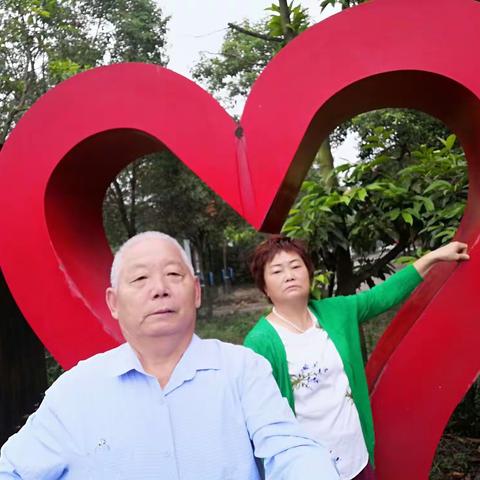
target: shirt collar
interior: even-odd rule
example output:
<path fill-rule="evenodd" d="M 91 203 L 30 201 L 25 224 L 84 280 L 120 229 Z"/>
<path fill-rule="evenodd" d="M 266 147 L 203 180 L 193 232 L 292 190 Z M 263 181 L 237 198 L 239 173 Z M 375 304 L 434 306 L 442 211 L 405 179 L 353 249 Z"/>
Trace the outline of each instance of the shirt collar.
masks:
<path fill-rule="evenodd" d="M 202 340 L 195 333 L 189 345 L 179 361 L 170 379 L 176 378 L 183 381 L 193 377 L 197 371 L 214 369 L 219 370 L 221 365 L 220 354 L 216 341 Z M 111 376 L 122 376 L 130 371 L 135 370 L 140 373 L 147 375 L 140 361 L 132 347 L 126 342 L 115 349 L 109 363 L 108 371 Z"/>
<path fill-rule="evenodd" d="M 146 374 L 141 363 L 133 349 L 127 341 L 121 345 L 112 351 L 112 355 L 109 359 L 108 374 L 114 377 L 124 375 L 130 371 L 135 370 L 141 373 Z"/>

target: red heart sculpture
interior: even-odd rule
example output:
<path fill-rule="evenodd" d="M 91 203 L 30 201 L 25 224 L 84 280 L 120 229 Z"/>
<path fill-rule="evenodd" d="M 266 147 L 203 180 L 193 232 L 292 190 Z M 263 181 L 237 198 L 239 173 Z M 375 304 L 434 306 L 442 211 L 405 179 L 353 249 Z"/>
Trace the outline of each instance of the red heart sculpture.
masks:
<path fill-rule="evenodd" d="M 82 359 L 122 341 L 118 327 L 108 313 L 104 301 L 111 255 L 103 233 L 101 207 L 107 185 L 123 167 L 139 156 L 167 147 L 256 228 L 271 231 L 279 230 L 322 139 L 341 121 L 366 110 L 388 106 L 417 108 L 441 119 L 458 135 L 469 161 L 470 187 L 468 206 L 457 236 L 472 244 L 472 260 L 457 269 L 451 266 L 437 269 L 409 300 L 382 339 L 368 364 L 377 437 L 377 468 L 380 479 L 427 478 L 437 443 L 449 416 L 478 374 L 480 359 L 476 346 L 480 331 L 480 308 L 474 293 L 477 268 L 476 244 L 480 231 L 480 219 L 475 204 L 479 199 L 480 109 L 480 62 L 471 50 L 480 29 L 480 4 L 471 0 L 438 0 L 374 0 L 331 18 L 304 32 L 273 59 L 254 85 L 241 121 L 243 132 L 209 95 L 190 81 L 163 68 L 140 64 L 111 65 L 80 74 L 50 91 L 27 112 L 8 139 L 0 157 L 0 210 L 2 230 L 0 238 L 0 265 L 18 306 L 47 347 L 66 369 Z"/>

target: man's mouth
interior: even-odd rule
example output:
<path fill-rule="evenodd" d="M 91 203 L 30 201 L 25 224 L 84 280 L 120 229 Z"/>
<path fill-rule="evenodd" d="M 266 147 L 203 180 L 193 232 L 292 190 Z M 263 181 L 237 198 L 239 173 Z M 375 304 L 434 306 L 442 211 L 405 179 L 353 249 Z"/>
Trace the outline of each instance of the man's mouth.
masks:
<path fill-rule="evenodd" d="M 175 313 L 175 310 L 170 308 L 160 308 L 149 314 L 149 316 L 160 315 L 166 315 L 170 314 Z"/>

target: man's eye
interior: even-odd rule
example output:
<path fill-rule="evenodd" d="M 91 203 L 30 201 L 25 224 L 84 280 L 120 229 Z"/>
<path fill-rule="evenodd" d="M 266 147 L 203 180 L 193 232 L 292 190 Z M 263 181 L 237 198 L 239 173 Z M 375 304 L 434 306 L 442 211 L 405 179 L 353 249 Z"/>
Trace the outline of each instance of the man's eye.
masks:
<path fill-rule="evenodd" d="M 134 278 L 133 282 L 139 282 L 145 280 L 147 277 L 144 275 L 140 275 L 142 276 L 139 276 L 135 278 Z"/>
<path fill-rule="evenodd" d="M 168 272 L 167 275 L 167 276 L 180 277 L 181 275 L 181 273 L 173 271 L 172 272 Z"/>

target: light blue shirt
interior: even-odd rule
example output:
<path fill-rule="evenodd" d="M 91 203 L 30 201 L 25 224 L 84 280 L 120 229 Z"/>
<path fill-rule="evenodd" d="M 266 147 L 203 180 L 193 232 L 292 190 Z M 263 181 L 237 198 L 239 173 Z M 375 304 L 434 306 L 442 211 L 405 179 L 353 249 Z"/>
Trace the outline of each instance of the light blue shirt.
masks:
<path fill-rule="evenodd" d="M 336 480 L 338 476 L 327 451 L 305 435 L 298 425 L 286 401 L 282 398 L 271 374 L 271 367 L 264 358 L 243 347 L 212 340 L 202 340 L 195 336 L 174 370 L 167 385 L 162 390 L 156 378 L 146 373 L 133 350 L 127 343 L 82 362 L 61 376 L 48 391 L 38 411 L 30 416 L 25 426 L 2 446 L 0 461 L 0 479 L 71 480 L 149 480 L 256 480 L 260 478 L 252 449 L 252 442 L 257 457 L 265 459 L 266 477 L 278 480 Z"/>

